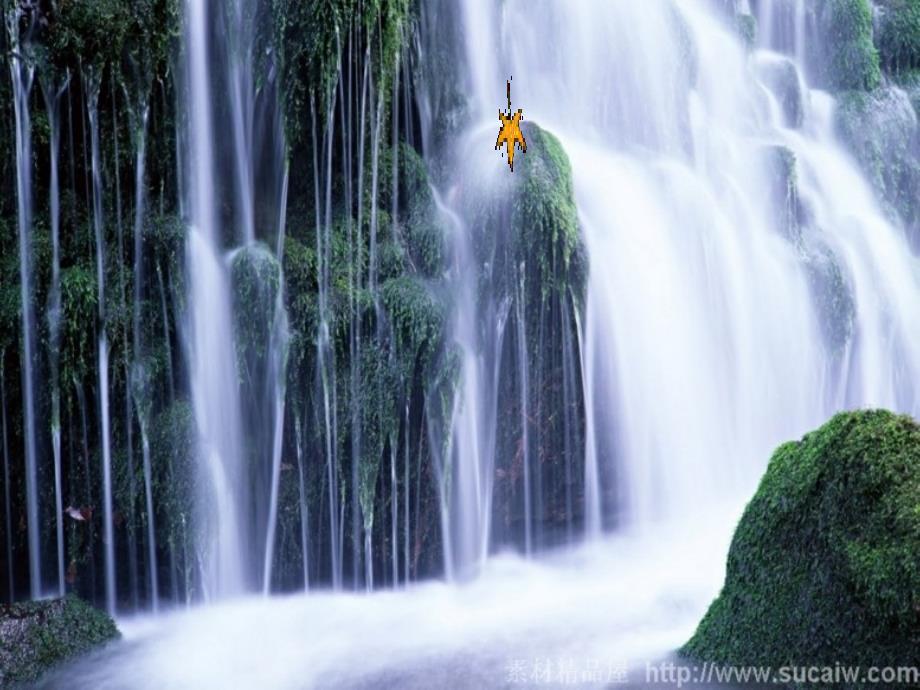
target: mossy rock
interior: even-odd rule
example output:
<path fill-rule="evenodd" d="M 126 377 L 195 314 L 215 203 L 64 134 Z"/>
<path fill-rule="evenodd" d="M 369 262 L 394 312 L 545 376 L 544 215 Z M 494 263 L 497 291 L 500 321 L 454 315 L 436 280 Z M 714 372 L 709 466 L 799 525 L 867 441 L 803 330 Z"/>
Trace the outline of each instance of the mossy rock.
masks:
<path fill-rule="evenodd" d="M 805 96 L 796 67 L 791 59 L 783 57 L 777 58 L 771 57 L 759 59 L 756 64 L 756 71 L 759 78 L 767 88 L 771 91 L 778 102 L 783 115 L 783 123 L 786 127 L 799 128 L 803 124 L 805 111 Z"/>
<path fill-rule="evenodd" d="M 820 40 L 820 54 L 817 61 L 820 66 L 819 82 L 834 91 L 855 90 L 870 90 L 879 85 L 881 78 L 878 53 L 873 42 L 872 12 L 869 0 L 824 0 L 817 14 Z"/>
<path fill-rule="evenodd" d="M 852 289 L 849 281 L 843 272 L 835 255 L 826 247 L 818 247 L 810 252 L 805 262 L 806 271 L 825 342 L 830 352 L 836 356 L 842 354 L 854 331 L 856 310 Z"/>
<path fill-rule="evenodd" d="M 88 651 L 120 636 L 112 618 L 74 596 L 70 595 L 60 599 L 26 602 L 0 606 L 0 686 L 33 681 L 54 665 Z"/>
<path fill-rule="evenodd" d="M 771 192 L 773 207 L 779 211 L 778 221 L 784 237 L 797 246 L 801 246 L 803 242 L 802 231 L 802 221 L 804 213 L 799 197 L 797 161 L 795 153 L 789 147 L 778 145 L 764 146 L 764 159 L 765 167 L 771 183 Z"/>
<path fill-rule="evenodd" d="M 912 234 L 916 234 L 920 220 L 920 158 L 918 154 L 918 126 L 917 117 L 909 98 L 903 90 L 895 88 L 882 88 L 869 93 L 856 91 L 841 94 L 835 123 L 838 134 L 856 157 L 879 197 L 884 203 L 890 216 L 900 218 Z"/>
<path fill-rule="evenodd" d="M 525 122 L 522 127 L 528 146 L 527 153 L 522 156 L 519 169 L 514 173 L 521 176 L 511 215 L 517 263 L 536 259 L 539 265 L 536 278 L 544 295 L 554 291 L 562 293 L 571 289 L 574 295 L 582 295 L 586 284 L 587 273 L 586 258 L 575 205 L 571 168 L 567 154 L 556 137 L 533 123 Z"/>
<path fill-rule="evenodd" d="M 729 551 L 725 586 L 682 651 L 693 658 L 730 665 L 823 665 L 920 666 L 920 427 L 913 419 L 884 411 L 858 411 L 839 414 L 821 428 L 777 449 L 757 491 L 740 520 Z"/>
<path fill-rule="evenodd" d="M 746 49 L 751 50 L 756 46 L 757 36 L 757 21 L 755 17 L 749 14 L 740 13 L 734 16 L 734 29 L 739 38 Z"/>
<path fill-rule="evenodd" d="M 893 74 L 920 68 L 920 0 L 880 0 L 877 4 L 879 8 L 879 19 L 876 39 L 882 63 L 885 69 Z"/>
<path fill-rule="evenodd" d="M 268 351 L 280 304 L 279 299 L 282 286 L 282 274 L 281 265 L 273 253 L 260 242 L 237 250 L 231 260 L 231 276 L 235 325 L 235 342 L 241 371 L 246 371 L 253 363 L 262 361 Z"/>

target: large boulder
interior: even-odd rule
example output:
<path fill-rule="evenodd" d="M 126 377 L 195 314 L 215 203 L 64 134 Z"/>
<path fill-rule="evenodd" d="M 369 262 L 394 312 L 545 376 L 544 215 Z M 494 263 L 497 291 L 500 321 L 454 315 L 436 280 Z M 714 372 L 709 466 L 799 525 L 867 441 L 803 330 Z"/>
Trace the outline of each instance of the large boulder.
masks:
<path fill-rule="evenodd" d="M 59 599 L 18 603 L 0 607 L 0 687 L 34 680 L 51 667 L 65 660 L 84 653 L 120 636 L 118 630 L 110 617 L 74 596 L 69 596 Z"/>
<path fill-rule="evenodd" d="M 800 666 L 845 664 L 883 667 L 920 666 L 920 426 L 912 419 L 881 410 L 840 413 L 818 430 L 778 448 L 757 491 L 739 523 L 729 552 L 725 585 L 683 651 L 696 659 L 731 665 Z"/>

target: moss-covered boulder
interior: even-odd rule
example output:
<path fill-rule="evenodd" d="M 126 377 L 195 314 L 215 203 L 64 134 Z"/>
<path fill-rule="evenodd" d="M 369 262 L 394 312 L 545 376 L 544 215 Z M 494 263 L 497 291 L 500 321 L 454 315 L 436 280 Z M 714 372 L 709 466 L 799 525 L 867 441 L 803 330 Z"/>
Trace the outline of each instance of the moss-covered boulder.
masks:
<path fill-rule="evenodd" d="M 701 660 L 738 665 L 827 665 L 920 666 L 920 426 L 912 419 L 883 411 L 859 411 L 839 414 L 820 429 L 777 449 L 757 492 L 740 520 L 729 552 L 725 585 L 682 652 Z"/>
<path fill-rule="evenodd" d="M 881 76 L 878 52 L 873 42 L 872 12 L 869 0 L 824 0 L 817 11 L 817 21 L 820 44 L 817 48 L 820 52 L 816 61 L 820 67 L 818 77 L 822 85 L 835 91 L 852 90 L 871 90 L 880 84 Z"/>
<path fill-rule="evenodd" d="M 68 596 L 60 599 L 26 602 L 0 606 L 0 687 L 34 680 L 51 667 L 65 660 L 84 653 L 119 636 L 118 630 L 110 617 L 74 596 Z"/>
<path fill-rule="evenodd" d="M 583 294 L 587 277 L 587 263 L 575 205 L 571 168 L 567 154 L 556 137 L 533 123 L 524 122 L 522 129 L 528 143 L 528 149 L 520 164 L 521 177 L 514 180 L 520 185 L 515 193 L 511 220 L 516 263 L 537 260 L 537 273 L 533 277 L 544 293 L 572 291 L 579 296 Z"/>
<path fill-rule="evenodd" d="M 807 247 L 805 255 L 804 263 L 815 307 L 826 346 L 834 357 L 842 355 L 854 332 L 856 309 L 852 288 L 849 279 L 842 269 L 837 257 L 829 247 L 821 245 Z"/>
<path fill-rule="evenodd" d="M 758 78 L 773 94 L 780 108 L 785 126 L 798 129 L 803 123 L 805 110 L 805 93 L 799 78 L 798 72 L 794 62 L 790 58 L 770 56 L 759 57 L 755 65 Z"/>
<path fill-rule="evenodd" d="M 282 267 L 275 255 L 263 244 L 255 243 L 235 251 L 230 263 L 235 327 L 235 341 L 240 371 L 244 381 L 249 382 L 259 373 L 259 365 L 264 362 L 272 342 L 276 321 L 284 307 L 280 297 L 282 286 Z"/>
<path fill-rule="evenodd" d="M 920 225 L 920 163 L 920 133 L 917 116 L 907 94 L 899 88 L 882 88 L 869 93 L 855 91 L 841 94 L 835 123 L 838 134 L 857 159 L 879 197 L 886 205 L 890 216 L 900 218 L 912 234 L 916 234 Z"/>

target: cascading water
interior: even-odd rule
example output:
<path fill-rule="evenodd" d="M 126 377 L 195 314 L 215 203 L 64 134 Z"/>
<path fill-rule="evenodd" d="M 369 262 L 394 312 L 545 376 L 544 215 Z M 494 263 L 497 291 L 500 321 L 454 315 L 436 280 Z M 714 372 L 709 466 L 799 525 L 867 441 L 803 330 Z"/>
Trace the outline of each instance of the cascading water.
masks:
<path fill-rule="evenodd" d="M 13 51 L 10 63 L 13 88 L 17 176 L 17 207 L 20 273 L 20 285 L 22 336 L 21 346 L 23 394 L 23 425 L 26 493 L 30 591 L 32 598 L 40 597 L 43 592 L 41 545 L 39 521 L 38 448 L 35 413 L 34 370 L 34 316 L 32 310 L 32 280 L 31 276 L 32 256 L 32 172 L 31 119 L 29 107 L 29 95 L 34 77 L 34 68 L 21 52 L 19 27 L 22 17 L 20 10 L 10 10 L 5 19 Z"/>
<path fill-rule="evenodd" d="M 51 424 L 54 471 L 54 481 L 58 595 L 63 596 L 65 589 L 65 565 L 64 548 L 61 432 L 59 358 L 61 314 L 60 259 L 60 211 L 59 166 L 60 134 L 59 103 L 68 86 L 70 77 L 69 72 L 60 86 L 52 79 L 42 83 L 42 87 L 50 131 L 49 144 L 50 163 L 49 178 L 49 192 L 50 224 L 52 244 L 52 274 L 47 318 L 48 323 L 52 396 Z"/>
<path fill-rule="evenodd" d="M 91 143 L 90 166 L 92 185 L 92 199 L 97 277 L 97 297 L 99 328 L 97 351 L 100 433 L 102 454 L 103 528 L 105 587 L 106 610 L 112 613 L 116 611 L 117 586 L 116 575 L 110 416 L 109 393 L 109 344 L 106 323 L 106 307 L 105 272 L 106 252 L 104 226 L 102 165 L 100 154 L 100 129 L 98 103 L 102 75 L 97 67 L 88 66 L 84 75 L 84 81 L 88 92 L 87 108 Z"/>
<path fill-rule="evenodd" d="M 188 140 L 191 147 L 185 179 L 189 186 L 186 204 L 191 222 L 188 245 L 188 273 L 190 280 L 188 339 L 192 381 L 191 388 L 199 437 L 202 486 L 201 505 L 202 553 L 200 557 L 203 594 L 209 599 L 241 593 L 245 587 L 242 527 L 239 522 L 243 469 L 240 408 L 228 275 L 227 269 L 220 255 L 220 229 L 218 225 L 214 185 L 214 133 L 212 122 L 208 52 L 210 39 L 207 3 L 197 0 L 188 0 L 185 5 L 185 35 L 188 100 Z"/>
<path fill-rule="evenodd" d="M 909 335 L 917 329 L 917 262 L 899 229 L 886 220 L 858 171 L 834 138 L 830 98 L 805 90 L 806 117 L 802 126 L 787 125 L 776 93 L 752 75 L 741 44 L 702 3 L 503 3 L 465 1 L 466 55 L 474 116 L 463 150 L 489 151 L 496 105 L 503 104 L 505 78 L 514 74 L 514 100 L 525 108 L 526 117 L 558 135 L 572 162 L 576 199 L 591 266 L 585 315 L 584 376 L 588 418 L 586 512 L 601 515 L 605 524 L 647 525 L 658 520 L 693 515 L 695 508 L 731 495 L 747 495 L 769 451 L 781 440 L 797 436 L 841 408 L 871 405 L 918 413 L 913 383 L 920 370 L 920 354 Z M 478 496 L 475 473 L 489 471 L 480 452 L 461 451 L 457 479 L 468 478 L 470 489 L 458 488 L 457 524 L 488 520 Z M 809 211 L 791 219 L 781 206 L 788 200 L 764 193 L 775 185 L 777 157 L 787 161 L 799 182 L 797 201 Z M 483 436 L 460 416 L 458 448 L 474 448 Z M 481 173 L 483 157 L 472 155 L 457 176 L 458 184 Z M 464 367 L 464 387 L 483 391 L 476 367 Z M 803 52 L 800 24 L 793 25 L 791 52 Z M 753 62 L 785 59 L 759 49 Z M 471 407 L 481 410 L 489 401 L 481 392 Z M 835 309 L 828 308 L 827 290 L 837 290 Z M 843 332 L 842 343 L 826 335 Z"/>
<path fill-rule="evenodd" d="M 285 407 L 287 323 L 283 299 L 283 281 L 277 259 L 257 242 L 256 222 L 266 224 L 265 232 L 280 248 L 283 244 L 287 177 L 273 71 L 256 85 L 254 77 L 255 2 L 233 2 L 219 16 L 207 3 L 190 0 L 185 3 L 185 46 L 187 65 L 189 162 L 183 177 L 187 184 L 185 203 L 191 223 L 188 264 L 190 282 L 188 340 L 192 374 L 192 393 L 204 468 L 199 519 L 205 531 L 201 561 L 204 595 L 210 599 L 259 589 L 268 594 L 272 583 Z M 232 152 L 220 144 L 216 122 L 228 110 L 233 124 Z M 222 194 L 234 188 L 234 214 L 229 218 L 222 206 Z M 238 236 L 243 244 L 225 253 L 223 248 Z M 256 180 L 267 159 L 268 180 Z M 215 21 L 226 23 L 227 32 L 215 31 Z M 222 172 L 229 155 L 230 175 Z M 271 214 L 257 212 L 263 206 L 272 208 Z M 232 224 L 238 233 L 225 230 Z"/>
<path fill-rule="evenodd" d="M 67 98 L 84 104 L 70 125 L 71 195 L 90 202 L 92 239 L 58 253 L 57 241 L 83 220 L 58 188 L 58 104 L 47 98 L 51 164 L 47 170 L 53 253 L 48 324 L 53 344 L 63 271 L 89 266 L 92 321 L 91 365 L 66 368 L 63 426 L 52 393 L 58 579 L 122 612 L 206 601 L 209 606 L 123 623 L 127 640 L 50 678 L 80 687 L 256 685 L 281 688 L 455 683 L 460 668 L 477 688 L 495 686 L 516 656 L 660 659 L 685 641 L 718 588 L 731 529 L 772 448 L 845 408 L 872 405 L 919 414 L 920 262 L 835 134 L 837 115 L 833 96 L 811 88 L 818 37 L 806 0 L 719 1 L 533 0 L 422 2 L 413 53 L 394 5 L 360 3 L 305 16 L 326 44 L 303 63 L 284 31 L 303 17 L 282 2 L 184 0 L 177 85 L 161 77 L 114 81 L 130 60 L 86 61 Z M 29 312 L 45 288 L 30 261 L 45 213 L 32 197 L 47 171 L 31 162 L 29 54 L 13 52 L 24 390 L 8 379 L 9 356 L 0 363 L 5 503 L 26 513 L 32 595 L 41 595 L 44 536 L 40 417 L 39 322 Z M 514 106 L 523 108 L 529 147 L 512 174 L 494 149 L 496 118 L 512 76 Z M 121 247 L 121 182 L 133 176 L 133 253 Z M 756 14 L 762 29 L 756 42 L 726 15 L 728 5 Z M 9 387 L 23 398 L 23 432 L 7 416 Z M 6 446 L 8 431 L 25 443 L 25 473 Z M 527 225 L 533 205 L 554 207 L 546 226 Z M 899 117 L 917 122 L 905 94 L 894 91 Z M 125 269 L 108 259 L 116 228 Z M 305 596 L 225 600 L 296 589 Z M 127 104 L 127 138 L 115 114 L 116 98 Z M 174 191 L 177 228 L 162 218 Z M 373 595 L 343 593 L 391 585 L 399 590 Z M 109 402 L 125 405 L 128 419 L 109 415 Z M 562 261 L 555 241 L 571 229 Z M 8 526 L 6 558 L 19 549 Z M 412 582 L 443 573 L 447 582 Z M 322 35 L 316 16 L 335 24 Z M 135 478 L 132 451 L 144 459 Z"/>

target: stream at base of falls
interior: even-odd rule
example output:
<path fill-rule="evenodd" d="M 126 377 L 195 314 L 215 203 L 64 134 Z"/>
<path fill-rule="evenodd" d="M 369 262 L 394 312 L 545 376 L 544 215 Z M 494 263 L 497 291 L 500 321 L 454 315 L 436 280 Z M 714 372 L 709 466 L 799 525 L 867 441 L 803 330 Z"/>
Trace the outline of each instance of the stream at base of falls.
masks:
<path fill-rule="evenodd" d="M 687 640 L 720 586 L 724 573 L 724 557 L 740 506 L 720 506 L 691 521 L 656 526 L 528 560 L 509 553 L 488 560 L 478 577 L 466 583 L 427 582 L 404 589 L 363 594 L 323 593 L 233 599 L 210 607 L 175 610 L 159 616 L 118 620 L 124 637 L 97 653 L 53 673 L 41 687 L 67 687 L 71 689 L 160 688 L 348 688 L 645 687 L 648 670 L 674 661 L 675 650 Z"/>

